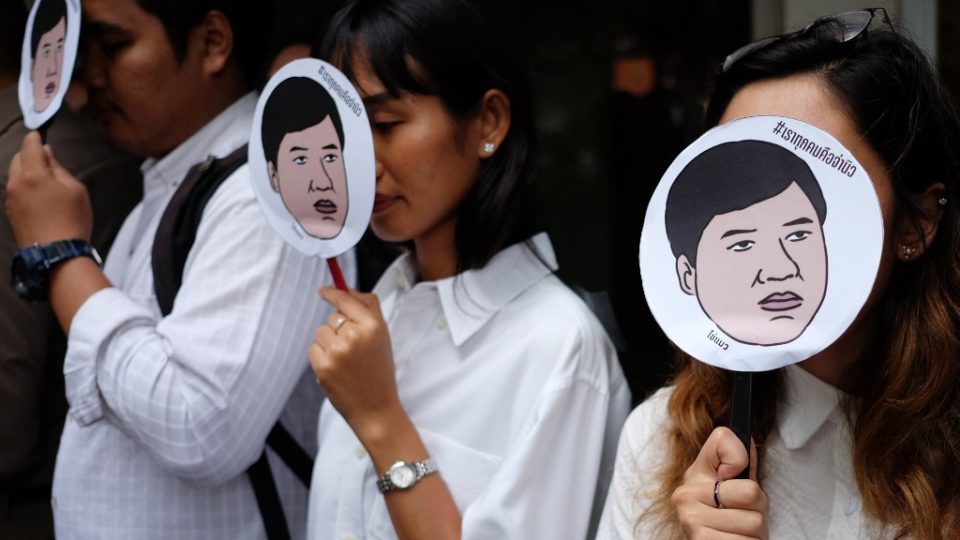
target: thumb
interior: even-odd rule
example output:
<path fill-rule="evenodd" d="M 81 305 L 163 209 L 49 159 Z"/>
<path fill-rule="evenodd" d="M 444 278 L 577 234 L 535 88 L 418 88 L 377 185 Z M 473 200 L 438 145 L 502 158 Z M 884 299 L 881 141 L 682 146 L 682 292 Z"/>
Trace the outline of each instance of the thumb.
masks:
<path fill-rule="evenodd" d="M 752 437 L 750 440 L 750 470 L 749 477 L 752 481 L 758 482 L 758 452 L 756 443 Z"/>
<path fill-rule="evenodd" d="M 748 464 L 748 457 L 746 449 L 733 431 L 725 427 L 718 427 L 711 434 L 702 448 L 693 466 L 691 472 L 708 480 L 725 480 L 736 477 Z"/>

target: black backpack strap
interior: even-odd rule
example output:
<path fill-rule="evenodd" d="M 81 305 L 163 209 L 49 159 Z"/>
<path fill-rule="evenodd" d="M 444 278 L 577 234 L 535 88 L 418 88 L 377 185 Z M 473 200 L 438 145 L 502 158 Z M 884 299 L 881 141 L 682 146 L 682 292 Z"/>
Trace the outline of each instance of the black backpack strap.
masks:
<path fill-rule="evenodd" d="M 243 146 L 224 158 L 216 159 L 211 156 L 206 161 L 192 167 L 164 210 L 153 244 L 152 263 L 155 291 L 162 315 L 167 316 L 172 310 L 175 298 L 182 283 L 184 266 L 188 255 L 194 243 L 204 208 L 220 185 L 247 160 L 247 147 Z"/>
<path fill-rule="evenodd" d="M 253 487 L 256 500 L 263 522 L 268 540 L 290 540 L 290 535 L 286 520 L 265 450 L 256 462 L 248 468 L 247 473 Z"/>
<path fill-rule="evenodd" d="M 204 209 L 221 184 L 247 161 L 247 147 L 243 146 L 224 158 L 216 159 L 212 157 L 191 168 L 164 211 L 153 243 L 152 264 L 155 291 L 162 315 L 169 315 L 182 282 L 186 260 L 195 240 Z M 290 535 L 265 449 L 260 458 L 247 470 L 269 540 L 289 540 Z M 305 486 L 309 487 L 314 461 L 278 421 L 272 429 L 267 439 L 268 444 Z"/>

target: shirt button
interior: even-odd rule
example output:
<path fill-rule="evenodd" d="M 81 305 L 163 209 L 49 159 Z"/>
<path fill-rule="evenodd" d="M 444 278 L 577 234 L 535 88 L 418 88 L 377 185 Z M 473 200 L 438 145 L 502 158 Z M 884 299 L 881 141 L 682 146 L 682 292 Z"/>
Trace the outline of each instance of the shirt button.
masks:
<path fill-rule="evenodd" d="M 858 510 L 859 506 L 859 500 L 855 497 L 850 497 L 847 501 L 844 509 L 844 513 L 847 517 L 851 515 Z"/>
<path fill-rule="evenodd" d="M 362 460 L 363 459 L 367 456 L 367 452 L 363 446 L 359 446 L 355 448 L 355 455 L 358 460 Z"/>
<path fill-rule="evenodd" d="M 347 533 L 348 534 L 343 535 L 342 540 L 356 540 L 355 536 L 351 534 Z"/>
<path fill-rule="evenodd" d="M 444 329 L 448 326 L 447 319 L 442 315 L 441 315 L 437 318 L 436 323 L 436 325 L 438 329 Z"/>

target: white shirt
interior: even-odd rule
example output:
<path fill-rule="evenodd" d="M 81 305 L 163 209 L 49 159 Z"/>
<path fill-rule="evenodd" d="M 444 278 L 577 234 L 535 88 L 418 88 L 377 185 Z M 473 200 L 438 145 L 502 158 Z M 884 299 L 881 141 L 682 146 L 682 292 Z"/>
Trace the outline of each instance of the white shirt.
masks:
<path fill-rule="evenodd" d="M 322 260 L 303 257 L 284 244 L 263 218 L 252 190 L 246 164 L 226 180 L 207 205 L 184 270 L 184 279 L 171 314 L 162 319 L 154 293 L 151 257 L 153 239 L 164 208 L 191 166 L 211 155 L 224 157 L 247 142 L 256 100 L 252 94 L 238 101 L 163 159 L 144 163 L 144 199 L 124 222 L 103 270 L 114 286 L 92 295 L 74 316 L 64 368 L 69 409 L 55 471 L 53 501 L 57 538 L 255 539 L 264 537 L 262 522 L 245 469 L 261 455 L 267 434 L 278 418 L 311 454 L 315 448 L 315 422 L 322 396 L 308 368 L 307 352 L 315 329 L 330 312 L 314 291 L 328 281 Z M 271 465 L 294 538 L 305 535 L 306 489 L 271 452 Z M 352 259 L 342 261 L 349 280 L 356 274 Z"/>
<path fill-rule="evenodd" d="M 893 538 L 863 512 L 861 499 L 852 468 L 851 443 L 847 422 L 840 404 L 841 394 L 839 390 L 821 381 L 798 366 L 789 366 L 785 368 L 786 395 L 773 430 L 768 438 L 759 483 L 769 499 L 769 532 L 772 539 L 843 540 Z M 669 456 L 666 435 L 672 424 L 667 412 L 672 386 L 658 391 L 635 410 L 627 421 L 620 440 L 615 471 L 601 521 L 598 540 L 659 537 L 656 521 L 646 519 L 636 528 L 638 517 L 651 506 L 657 485 L 656 476 Z"/>
<path fill-rule="evenodd" d="M 612 467 L 617 434 L 629 410 L 629 392 L 610 341 L 587 307 L 550 272 L 557 264 L 546 234 L 533 238 L 546 266 L 522 243 L 498 253 L 486 267 L 434 282 L 419 282 L 411 254 L 404 255 L 388 269 L 376 287 L 392 339 L 399 396 L 461 512 L 463 539 L 585 539 L 593 516 L 597 517 Z M 318 434 L 320 446 L 311 488 L 308 535 L 311 539 L 397 538 L 383 498 L 375 485 L 379 473 L 346 422 L 327 401 L 321 411 Z"/>

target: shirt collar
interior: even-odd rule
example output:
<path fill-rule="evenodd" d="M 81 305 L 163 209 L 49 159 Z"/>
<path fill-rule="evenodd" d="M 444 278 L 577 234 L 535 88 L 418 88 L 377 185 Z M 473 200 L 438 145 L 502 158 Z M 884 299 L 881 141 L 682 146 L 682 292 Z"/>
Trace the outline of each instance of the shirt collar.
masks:
<path fill-rule="evenodd" d="M 540 233 L 529 240 L 535 249 L 536 254 L 524 241 L 506 248 L 493 257 L 486 266 L 434 282 L 454 345 L 460 346 L 483 326 L 507 304 L 540 280 L 558 268 L 555 254 L 547 233 Z M 384 298 L 394 291 L 409 291 L 417 282 L 418 274 L 412 252 L 400 257 L 384 274 L 376 288 L 377 295 Z"/>
<path fill-rule="evenodd" d="M 792 450 L 803 447 L 834 413 L 839 411 L 843 394 L 840 390 L 820 380 L 799 366 L 791 365 L 785 368 L 786 399 L 781 408 L 777 421 L 778 430 L 786 448 Z"/>
<path fill-rule="evenodd" d="M 145 185 L 158 182 L 172 189 L 179 185 L 183 180 L 192 166 L 202 162 L 210 156 L 219 158 L 224 157 L 248 142 L 257 100 L 256 94 L 250 92 L 232 104 L 176 148 L 161 159 L 149 158 L 143 163 L 141 170 L 143 174 Z"/>

